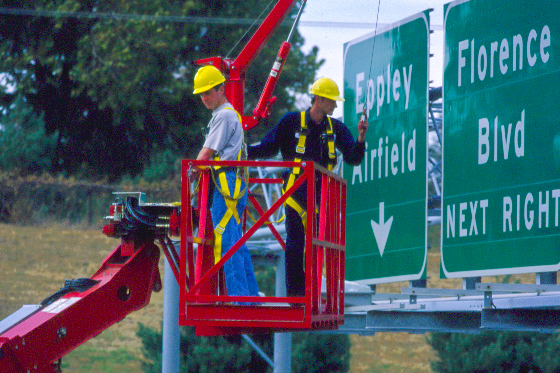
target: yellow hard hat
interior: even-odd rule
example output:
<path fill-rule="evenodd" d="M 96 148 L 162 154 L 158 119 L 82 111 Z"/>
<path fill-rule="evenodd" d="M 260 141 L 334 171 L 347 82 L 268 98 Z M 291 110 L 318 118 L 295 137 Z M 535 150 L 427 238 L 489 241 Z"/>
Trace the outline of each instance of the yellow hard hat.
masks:
<path fill-rule="evenodd" d="M 198 94 L 207 91 L 216 86 L 224 82 L 226 79 L 222 73 L 214 66 L 202 66 L 197 72 L 194 78 L 194 89 L 193 94 Z"/>
<path fill-rule="evenodd" d="M 339 89 L 336 83 L 332 79 L 326 78 L 321 78 L 314 82 L 310 89 L 309 93 L 318 96 L 327 98 L 332 100 L 341 101 L 345 101 L 340 95 Z"/>

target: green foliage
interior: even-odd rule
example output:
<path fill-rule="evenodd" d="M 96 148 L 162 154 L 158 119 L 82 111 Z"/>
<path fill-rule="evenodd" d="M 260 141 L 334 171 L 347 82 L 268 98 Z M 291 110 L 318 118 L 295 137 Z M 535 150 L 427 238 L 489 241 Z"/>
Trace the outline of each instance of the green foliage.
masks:
<path fill-rule="evenodd" d="M 181 332 L 181 371 L 189 373 L 202 372 L 210 373 L 217 372 L 271 372 L 272 368 L 263 360 L 241 336 L 215 337 L 197 337 L 193 327 L 182 327 Z M 314 372 L 348 372 L 350 363 L 350 338 L 346 335 L 307 333 L 294 333 L 292 351 L 292 371 L 297 373 Z M 142 351 L 144 356 L 153 363 L 143 363 L 143 372 L 148 373 L 161 372 L 161 357 L 162 341 L 160 333 L 139 324 L 137 335 L 142 341 L 143 345 Z M 269 357 L 273 357 L 273 334 L 260 334 L 251 336 L 253 340 Z"/>
<path fill-rule="evenodd" d="M 56 132 L 51 135 L 46 135 L 42 118 L 33 112 L 33 108 L 28 105 L 22 96 L 17 96 L 13 103 L 6 109 L 0 119 L 0 151 L 0 169 L 7 171 L 17 170 L 27 173 L 41 173 L 50 171 L 51 167 L 51 155 L 55 148 L 57 141 L 57 134 Z"/>
<path fill-rule="evenodd" d="M 175 175 L 180 175 L 181 160 L 181 156 L 168 149 L 160 152 L 155 152 L 152 156 L 148 164 L 144 169 L 141 175 L 142 179 L 149 183 L 170 179 Z"/>
<path fill-rule="evenodd" d="M 551 334 L 520 332 L 498 332 L 491 331 L 473 335 L 445 333 L 435 333 L 427 340 L 438 355 L 439 360 L 431 364 L 434 371 L 441 373 L 480 372 L 556 372 L 560 370 L 560 340 L 558 334 Z"/>
<path fill-rule="evenodd" d="M 325 372 L 334 373 L 338 372 L 342 373 L 348 371 L 350 366 L 350 351 L 351 343 L 348 335 L 306 333 L 301 334 L 294 334 L 294 344 L 292 358 L 292 371 L 295 373 L 314 373 Z"/>
<path fill-rule="evenodd" d="M 150 364 L 142 361 L 142 365 L 143 371 L 147 373 L 156 373 L 162 372 L 162 357 L 161 353 L 162 349 L 162 334 L 139 323 L 138 326 L 137 336 L 142 340 L 142 354 L 153 363 Z"/>
<path fill-rule="evenodd" d="M 204 372 L 208 373 L 217 372 L 267 372 L 267 364 L 262 359 L 241 336 L 217 337 L 197 337 L 193 327 L 181 327 L 181 371 L 191 373 Z M 153 363 L 142 363 L 143 372 L 150 373 L 161 372 L 161 363 L 162 338 L 160 333 L 139 324 L 138 337 L 142 340 L 143 346 L 142 351 L 147 359 Z M 271 354 L 272 348 L 270 335 L 260 335 L 254 337 L 255 342 Z"/>
<path fill-rule="evenodd" d="M 108 176 L 113 181 L 126 174 L 137 175 L 150 163 L 154 150 L 160 154 L 166 148 L 173 154 L 184 158 L 196 156 L 203 140 L 199 128 L 206 124 L 210 114 L 192 93 L 192 81 L 197 68 L 192 61 L 213 56 L 224 56 L 234 59 L 248 39 L 242 37 L 247 27 L 230 24 L 210 24 L 152 20 L 141 15 L 188 17 L 256 18 L 269 2 L 264 0 L 248 0 L 244 2 L 196 0 L 187 1 L 169 0 L 125 0 L 103 1 L 81 0 L 0 0 L 1 7 L 49 12 L 69 12 L 137 15 L 124 18 L 106 18 L 0 15 L 0 69 L 7 83 L 15 88 L 15 92 L 0 92 L 0 105 L 10 102 L 13 95 L 23 95 L 36 112 L 43 114 L 46 135 L 58 134 L 58 141 L 49 161 L 54 172 L 80 173 L 95 177 Z M 293 109 L 295 97 L 290 93 L 305 91 L 314 78 L 315 72 L 322 62 L 317 60 L 317 49 L 306 55 L 300 50 L 304 40 L 296 33 L 292 40 L 292 50 L 275 93 L 279 97 L 270 123 L 275 122 L 285 111 Z M 257 102 L 281 42 L 286 38 L 289 29 L 280 26 L 246 73 L 246 111 L 250 112 Z M 268 129 L 265 124 L 247 134 L 250 142 L 259 139 L 262 132 Z M 147 173 L 155 175 L 153 168 Z"/>

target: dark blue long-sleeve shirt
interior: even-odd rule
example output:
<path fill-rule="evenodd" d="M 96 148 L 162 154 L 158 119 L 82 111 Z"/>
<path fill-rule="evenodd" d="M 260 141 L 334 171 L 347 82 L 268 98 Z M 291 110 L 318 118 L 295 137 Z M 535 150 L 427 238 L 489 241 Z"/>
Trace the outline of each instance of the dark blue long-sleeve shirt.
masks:
<path fill-rule="evenodd" d="M 280 151 L 283 161 L 293 161 L 296 156 L 296 149 L 299 139 L 299 134 L 301 127 L 301 121 L 300 112 L 289 112 L 283 116 L 279 123 L 266 134 L 258 145 L 248 146 L 248 159 L 268 159 L 275 156 Z M 311 160 L 327 168 L 329 158 L 327 144 L 323 136 L 329 123 L 326 117 L 318 126 L 310 117 L 309 108 L 305 114 L 307 129 L 307 135 L 305 147 L 305 152 L 303 156 L 297 155 L 302 160 Z M 344 123 L 336 119 L 331 118 L 335 140 L 335 147 L 340 150 L 343 155 L 343 160 L 350 165 L 357 165 L 361 163 L 363 159 L 365 150 L 365 144 L 355 141 L 352 135 Z"/>

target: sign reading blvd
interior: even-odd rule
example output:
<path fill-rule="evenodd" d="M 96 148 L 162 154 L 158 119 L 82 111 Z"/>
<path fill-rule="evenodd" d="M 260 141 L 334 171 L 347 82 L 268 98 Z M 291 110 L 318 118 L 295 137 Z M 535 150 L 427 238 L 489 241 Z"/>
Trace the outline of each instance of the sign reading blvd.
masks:
<path fill-rule="evenodd" d="M 524 0 L 464 0 L 451 3 L 444 9 L 445 37 L 444 86 L 443 196 L 442 213 L 442 273 L 447 277 L 473 277 L 503 274 L 558 271 L 560 267 L 560 236 L 559 219 L 560 197 L 560 28 L 560 1 L 528 2 Z"/>
<path fill-rule="evenodd" d="M 381 31 L 369 34 L 344 45 L 344 121 L 357 137 L 357 125 L 364 108 L 368 117 L 369 125 L 366 140 L 366 153 L 362 164 L 355 167 L 344 165 L 343 174 L 348 183 L 347 204 L 346 279 L 371 284 L 420 279 L 425 274 L 426 262 L 426 235 L 427 187 L 426 178 L 429 46 L 429 11 L 408 18 Z"/>

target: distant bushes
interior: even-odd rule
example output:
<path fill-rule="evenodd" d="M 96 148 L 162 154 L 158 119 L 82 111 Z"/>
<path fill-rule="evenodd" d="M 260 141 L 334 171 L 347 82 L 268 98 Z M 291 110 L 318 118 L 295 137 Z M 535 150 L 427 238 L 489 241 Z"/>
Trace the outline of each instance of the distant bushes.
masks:
<path fill-rule="evenodd" d="M 55 222 L 73 225 L 92 226 L 102 226 L 104 217 L 108 214 L 110 205 L 115 198 L 112 192 L 144 192 L 148 201 L 153 202 L 172 202 L 180 200 L 180 182 L 172 180 L 163 181 L 158 184 L 139 181 L 108 185 L 101 182 L 88 182 L 76 180 L 72 178 L 55 177 L 48 175 L 39 176 L 31 175 L 21 175 L 15 172 L 0 172 L 0 222 L 24 225 L 35 225 Z"/>

